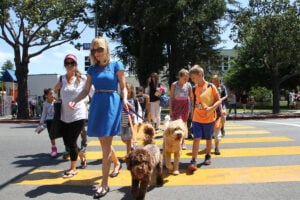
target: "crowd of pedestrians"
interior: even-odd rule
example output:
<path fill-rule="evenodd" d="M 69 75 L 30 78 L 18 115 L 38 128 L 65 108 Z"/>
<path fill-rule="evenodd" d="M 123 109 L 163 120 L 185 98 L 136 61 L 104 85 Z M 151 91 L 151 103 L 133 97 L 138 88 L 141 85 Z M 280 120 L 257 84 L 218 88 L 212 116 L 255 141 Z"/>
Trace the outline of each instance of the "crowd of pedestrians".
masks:
<path fill-rule="evenodd" d="M 109 184 L 109 177 L 113 178 L 118 176 L 122 165 L 117 156 L 112 144 L 113 136 L 120 135 L 126 146 L 127 154 L 136 147 L 136 137 L 133 126 L 137 123 L 147 122 L 152 124 L 156 131 L 161 131 L 161 96 L 166 92 L 169 96 L 169 113 L 171 120 L 182 119 L 191 131 L 188 138 L 193 139 L 191 161 L 188 170 L 195 171 L 198 166 L 197 158 L 199 149 L 200 139 L 205 139 L 205 157 L 203 164 L 208 165 L 212 163 L 211 158 L 212 148 L 216 155 L 221 155 L 220 143 L 225 134 L 225 126 L 226 116 L 231 114 L 232 109 L 235 116 L 238 100 L 234 91 L 228 92 L 225 86 L 217 75 L 212 76 L 211 81 L 206 81 L 203 68 L 197 64 L 188 70 L 183 68 L 178 73 L 178 79 L 172 83 L 167 91 L 160 81 L 158 73 L 152 72 L 145 87 L 134 88 L 133 84 L 126 82 L 124 65 L 120 62 L 110 60 L 110 52 L 108 42 L 102 37 L 97 37 L 92 40 L 90 54 L 91 65 L 87 71 L 87 75 L 81 74 L 78 69 L 77 58 L 71 54 L 65 55 L 64 62 L 66 72 L 53 88 L 45 89 L 45 99 L 39 126 L 46 124 L 48 131 L 53 123 L 55 95 L 59 90 L 62 99 L 61 116 L 60 120 L 63 125 L 62 134 L 63 141 L 66 148 L 66 153 L 70 158 L 70 166 L 63 173 L 62 178 L 71 178 L 79 172 L 76 168 L 78 156 L 80 158 L 81 168 L 87 168 L 85 154 L 87 143 L 87 136 L 97 138 L 102 149 L 102 175 L 101 182 L 94 194 L 94 198 L 100 198 L 104 196 L 110 191 Z M 248 96 L 245 90 L 239 99 L 245 112 L 248 102 L 252 113 L 255 105 L 254 96 Z M 54 139 L 49 134 L 52 158 L 57 156 L 57 148 Z M 80 148 L 76 143 L 80 134 L 82 139 Z M 181 144 L 182 149 L 186 149 L 185 140 Z M 226 103 L 230 107 L 227 115 L 226 111 Z M 84 124 L 88 118 L 87 131 Z M 113 170 L 110 174 L 111 163 L 113 163 Z"/>

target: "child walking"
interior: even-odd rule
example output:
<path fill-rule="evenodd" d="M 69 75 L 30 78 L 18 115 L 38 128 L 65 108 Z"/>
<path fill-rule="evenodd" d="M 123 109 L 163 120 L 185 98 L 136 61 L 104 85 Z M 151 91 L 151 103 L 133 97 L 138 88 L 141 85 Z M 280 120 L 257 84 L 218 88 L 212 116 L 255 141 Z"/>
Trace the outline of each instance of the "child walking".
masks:
<path fill-rule="evenodd" d="M 255 101 L 254 96 L 250 96 L 249 103 L 250 105 L 251 115 L 253 115 L 254 108 L 255 104 Z"/>
<path fill-rule="evenodd" d="M 141 116 L 142 114 L 142 110 L 140 105 L 138 101 L 135 97 L 135 94 L 133 85 L 129 83 L 126 83 L 126 85 L 128 93 L 127 98 L 129 105 L 128 104 L 129 109 L 128 111 L 124 108 L 123 107 L 122 114 L 121 135 L 122 142 L 123 141 L 126 145 L 127 154 L 132 150 L 130 149 L 135 148 L 136 142 L 135 134 L 134 133 L 133 129 L 133 125 L 138 122 L 141 122 L 139 121 L 137 115 Z"/>
<path fill-rule="evenodd" d="M 50 134 L 51 125 L 53 120 L 54 114 L 54 105 L 55 99 L 54 94 L 55 94 L 53 89 L 51 88 L 49 88 L 44 90 L 44 93 L 46 100 L 43 105 L 43 109 L 41 118 L 40 119 L 39 126 L 41 126 L 46 123 L 47 129 L 49 136 L 51 144 L 51 154 L 50 152 L 51 157 L 53 157 L 57 156 L 57 148 L 55 142 L 55 138 L 52 138 L 52 136 Z"/>

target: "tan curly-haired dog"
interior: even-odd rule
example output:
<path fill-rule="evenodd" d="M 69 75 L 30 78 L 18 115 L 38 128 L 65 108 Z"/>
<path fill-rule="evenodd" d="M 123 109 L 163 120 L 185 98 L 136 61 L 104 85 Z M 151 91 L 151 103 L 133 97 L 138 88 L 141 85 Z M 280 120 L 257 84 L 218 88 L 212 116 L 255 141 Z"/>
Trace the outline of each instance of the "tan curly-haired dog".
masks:
<path fill-rule="evenodd" d="M 163 173 L 162 164 L 162 160 L 159 147 L 155 145 L 153 140 L 155 133 L 154 128 L 150 125 L 146 124 L 144 127 L 144 135 L 145 133 L 144 142 L 145 147 L 135 149 L 129 153 L 126 157 L 125 162 L 126 160 L 127 169 L 130 170 L 132 178 L 131 192 L 134 199 L 140 200 L 144 200 L 147 190 L 147 188 L 150 183 L 152 176 L 155 176 L 157 186 L 158 185 L 163 185 L 163 178 L 162 171 Z"/>
<path fill-rule="evenodd" d="M 163 151 L 165 164 L 168 170 L 168 173 L 173 173 L 171 174 L 178 175 L 179 173 L 179 163 L 181 151 L 181 145 L 182 141 L 187 134 L 188 130 L 186 124 L 182 121 L 184 120 L 178 119 L 180 120 L 171 121 L 166 129 L 165 129 L 163 137 Z M 171 156 L 172 152 L 174 155 L 174 165 L 171 164 Z"/>

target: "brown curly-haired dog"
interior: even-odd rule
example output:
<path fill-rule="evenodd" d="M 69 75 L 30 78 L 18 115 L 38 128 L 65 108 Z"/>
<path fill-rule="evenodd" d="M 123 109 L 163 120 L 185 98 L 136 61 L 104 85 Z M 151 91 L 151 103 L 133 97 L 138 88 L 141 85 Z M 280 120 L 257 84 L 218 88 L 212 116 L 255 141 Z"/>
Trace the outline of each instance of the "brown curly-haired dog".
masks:
<path fill-rule="evenodd" d="M 171 121 L 166 129 L 165 129 L 163 137 L 163 144 L 164 158 L 166 166 L 168 170 L 168 173 L 172 173 L 174 175 L 178 175 L 179 173 L 179 164 L 181 149 L 181 144 L 183 139 L 187 134 L 188 130 L 186 124 L 182 121 L 184 120 L 178 119 L 180 120 Z M 174 167 L 171 163 L 171 154 L 174 153 Z"/>
<path fill-rule="evenodd" d="M 127 169 L 131 171 L 132 181 L 131 192 L 133 197 L 138 200 L 143 200 L 146 194 L 148 185 L 150 184 L 151 179 L 153 175 L 156 175 L 156 185 L 163 185 L 162 164 L 162 160 L 159 147 L 155 145 L 153 139 L 154 135 L 152 132 L 151 127 L 154 128 L 150 125 L 146 125 L 144 129 L 145 136 L 144 141 L 145 146 L 142 148 L 138 148 L 130 152 L 126 157 L 125 162 L 126 160 Z"/>
<path fill-rule="evenodd" d="M 153 143 L 154 144 L 155 129 L 154 128 L 151 124 L 147 123 L 138 123 L 134 125 L 134 130 L 136 134 L 136 139 L 141 140 L 139 139 L 143 140 L 143 144 L 145 147 L 145 145 Z"/>

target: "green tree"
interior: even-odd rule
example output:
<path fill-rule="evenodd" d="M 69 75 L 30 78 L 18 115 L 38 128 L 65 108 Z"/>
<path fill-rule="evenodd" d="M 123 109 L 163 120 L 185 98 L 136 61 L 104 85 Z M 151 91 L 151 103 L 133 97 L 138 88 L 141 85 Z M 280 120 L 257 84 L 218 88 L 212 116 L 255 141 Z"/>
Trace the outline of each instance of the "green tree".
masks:
<path fill-rule="evenodd" d="M 1 70 L 4 71 L 8 69 L 9 69 L 13 70 L 14 68 L 14 67 L 13 63 L 9 60 L 8 60 L 2 65 Z"/>
<path fill-rule="evenodd" d="M 80 34 L 83 30 L 78 31 L 79 24 L 86 21 L 86 14 L 85 9 L 87 4 L 85 0 L 54 0 L 48 1 L 26 0 L 2 0 L 0 6 L 0 39 L 4 40 L 14 50 L 14 60 L 16 68 L 16 75 L 18 83 L 18 103 L 19 107 L 18 118 L 28 118 L 29 115 L 27 107 L 28 91 L 27 79 L 30 59 L 41 54 L 48 49 L 67 43 L 79 38 Z"/>
<path fill-rule="evenodd" d="M 240 87 L 242 86 L 246 89 L 250 89 L 251 86 L 265 86 L 272 90 L 273 102 L 273 113 L 280 113 L 280 88 L 282 84 L 293 77 L 300 75 L 300 20 L 299 16 L 300 8 L 300 2 L 298 1 L 279 0 L 272 1 L 264 0 L 250 0 L 248 8 L 241 8 L 234 22 L 233 33 L 237 36 L 236 40 L 240 46 L 237 48 L 238 54 L 235 67 L 229 71 L 226 81 L 227 83 L 234 82 Z"/>
<path fill-rule="evenodd" d="M 186 67 L 190 64 L 198 63 L 208 65 L 208 60 L 217 55 L 217 49 L 213 49 L 221 41 L 219 36 L 221 29 L 219 21 L 225 14 L 226 10 L 226 1 L 204 1 L 194 0 L 190 1 L 184 0 L 168 0 L 164 1 L 154 0 L 139 1 L 135 0 L 117 0 L 113 1 L 103 0 L 98 0 L 96 4 L 96 9 L 99 14 L 99 25 L 100 31 L 115 40 L 118 40 L 121 44 L 117 51 L 117 55 L 126 63 L 133 63 L 133 70 L 137 73 L 140 83 L 144 85 L 151 72 L 157 71 L 161 70 L 164 65 L 168 65 L 168 82 L 170 83 L 174 81 L 180 68 Z"/>

